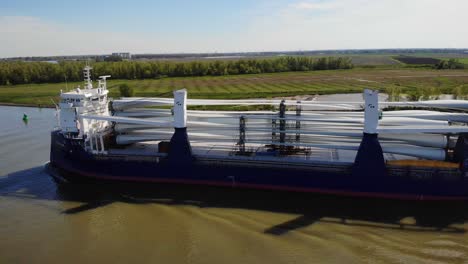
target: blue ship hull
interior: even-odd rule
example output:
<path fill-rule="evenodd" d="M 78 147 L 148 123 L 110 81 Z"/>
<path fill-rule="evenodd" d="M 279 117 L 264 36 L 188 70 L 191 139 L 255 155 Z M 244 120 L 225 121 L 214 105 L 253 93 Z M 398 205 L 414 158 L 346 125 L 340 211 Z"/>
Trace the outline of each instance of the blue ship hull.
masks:
<path fill-rule="evenodd" d="M 205 185 L 307 192 L 354 196 L 415 200 L 468 200 L 468 178 L 461 172 L 455 175 L 431 168 L 426 171 L 416 172 L 410 172 L 403 168 L 387 168 L 379 166 L 380 158 L 375 156 L 373 150 L 372 141 L 362 143 L 363 151 L 358 152 L 357 160 L 354 165 L 312 164 L 289 164 L 265 161 L 251 161 L 239 159 L 207 158 L 200 159 L 190 156 L 190 146 L 184 146 L 184 133 L 178 140 L 176 132 L 173 138 L 171 152 L 167 157 L 130 156 L 108 155 L 94 155 L 84 150 L 82 142 L 78 140 L 65 138 L 59 131 L 52 132 L 50 165 L 60 172 L 61 177 L 71 181 L 107 180 L 120 181 L 167 183 Z M 371 161 L 366 163 L 358 161 L 365 158 Z"/>

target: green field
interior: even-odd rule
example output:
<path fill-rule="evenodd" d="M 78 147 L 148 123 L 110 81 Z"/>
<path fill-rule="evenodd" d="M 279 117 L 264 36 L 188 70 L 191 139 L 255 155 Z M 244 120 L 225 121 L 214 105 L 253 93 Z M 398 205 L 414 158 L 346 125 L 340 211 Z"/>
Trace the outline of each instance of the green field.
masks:
<path fill-rule="evenodd" d="M 458 58 L 458 61 L 465 64 L 468 64 L 468 58 Z"/>
<path fill-rule="evenodd" d="M 244 75 L 170 78 L 137 80 L 109 80 L 108 85 L 111 97 L 119 97 L 118 85 L 126 83 L 134 89 L 135 96 L 172 97 L 172 91 L 176 89 L 188 88 L 189 98 L 266 98 L 312 94 L 323 94 L 360 92 L 365 88 L 371 88 L 390 93 L 400 93 L 424 95 L 446 93 L 452 93 L 462 96 L 468 95 L 468 70 L 442 70 L 393 68 L 383 69 L 379 68 L 373 69 L 356 68 L 351 70 L 337 70 Z M 56 103 L 61 89 L 66 91 L 66 83 L 57 84 L 33 84 L 10 86 L 0 86 L 0 103 L 52 106 L 52 98 Z M 82 83 L 67 83 L 68 88 L 71 89 Z"/>

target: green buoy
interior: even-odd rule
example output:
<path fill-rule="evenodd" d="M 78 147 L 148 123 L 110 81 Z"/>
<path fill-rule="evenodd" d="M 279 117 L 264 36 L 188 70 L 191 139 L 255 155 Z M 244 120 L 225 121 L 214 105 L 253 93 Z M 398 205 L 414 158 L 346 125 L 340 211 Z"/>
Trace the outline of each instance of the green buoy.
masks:
<path fill-rule="evenodd" d="M 25 113 L 24 112 L 22 120 L 25 122 L 29 121 L 27 120 L 29 119 L 27 114 Z"/>

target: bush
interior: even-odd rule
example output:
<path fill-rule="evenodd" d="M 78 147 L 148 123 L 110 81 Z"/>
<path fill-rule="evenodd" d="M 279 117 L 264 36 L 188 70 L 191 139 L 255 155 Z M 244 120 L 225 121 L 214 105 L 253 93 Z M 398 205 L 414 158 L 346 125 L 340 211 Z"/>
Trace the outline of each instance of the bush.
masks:
<path fill-rule="evenodd" d="M 448 60 L 443 60 L 434 66 L 435 69 L 464 69 L 465 67 L 465 65 L 457 60 L 455 59 L 450 59 Z"/>
<path fill-rule="evenodd" d="M 407 100 L 412 101 L 419 101 L 421 99 L 422 95 L 422 90 L 420 89 L 413 89 L 407 92 Z"/>
<path fill-rule="evenodd" d="M 133 88 L 132 88 L 126 84 L 122 84 L 119 86 L 120 96 L 123 97 L 132 97 L 134 95 L 134 91 Z"/>
<path fill-rule="evenodd" d="M 389 97 L 388 100 L 391 101 L 400 101 L 401 97 L 402 89 L 398 86 L 391 86 L 393 87 L 389 87 L 386 91 L 387 92 Z"/>

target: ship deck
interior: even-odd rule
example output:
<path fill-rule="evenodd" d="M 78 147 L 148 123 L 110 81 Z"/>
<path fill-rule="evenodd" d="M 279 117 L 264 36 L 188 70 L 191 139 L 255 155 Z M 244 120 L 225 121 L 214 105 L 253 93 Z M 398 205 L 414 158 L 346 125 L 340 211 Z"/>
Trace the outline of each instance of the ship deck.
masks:
<path fill-rule="evenodd" d="M 313 148 L 309 148 L 304 152 L 289 153 L 286 155 L 279 155 L 278 152 L 270 151 L 263 145 L 251 145 L 245 148 L 248 155 L 239 155 L 235 145 L 217 144 L 215 143 L 211 144 L 204 142 L 191 142 L 193 154 L 195 158 L 221 159 L 225 160 L 229 159 L 238 160 L 261 161 L 279 161 L 283 163 L 311 163 L 346 165 L 353 165 L 357 151 L 352 150 Z M 129 145 L 124 148 L 112 149 L 108 149 L 108 154 L 112 155 L 139 156 L 145 156 L 166 157 L 167 153 L 160 153 L 158 149 L 158 141 L 150 141 L 148 142 L 142 142 Z M 407 156 L 384 153 L 385 160 L 389 161 L 405 159 L 413 160 L 417 158 Z"/>

